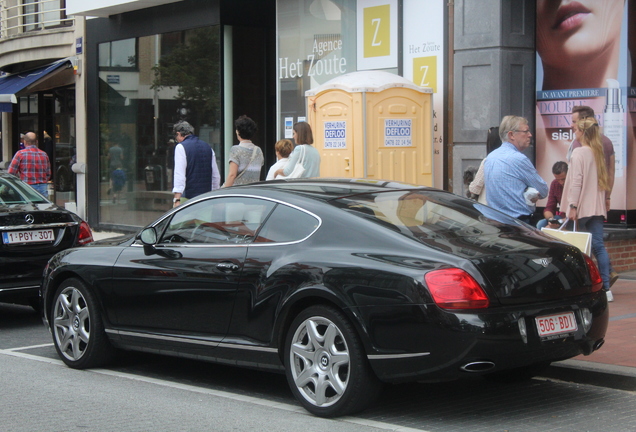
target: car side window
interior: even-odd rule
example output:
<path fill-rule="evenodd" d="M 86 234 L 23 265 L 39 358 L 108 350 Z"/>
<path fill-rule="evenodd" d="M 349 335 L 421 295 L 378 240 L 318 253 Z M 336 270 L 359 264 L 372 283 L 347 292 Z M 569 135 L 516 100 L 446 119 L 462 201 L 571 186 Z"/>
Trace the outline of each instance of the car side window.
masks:
<path fill-rule="evenodd" d="M 252 242 L 256 233 L 275 205 L 273 202 L 254 198 L 234 197 L 224 197 L 205 200 L 185 207 L 174 214 L 161 238 L 160 243 L 211 244 L 244 244 Z"/>
<path fill-rule="evenodd" d="M 281 204 L 279 204 L 268 219 L 255 240 L 256 243 L 292 242 L 302 240 L 306 238 L 314 232 L 319 227 L 319 220 L 315 217 L 309 214 L 294 208 Z"/>
<path fill-rule="evenodd" d="M 14 188 L 13 188 L 9 182 L 0 179 L 0 204 L 6 204 L 25 203 L 18 191 Z"/>

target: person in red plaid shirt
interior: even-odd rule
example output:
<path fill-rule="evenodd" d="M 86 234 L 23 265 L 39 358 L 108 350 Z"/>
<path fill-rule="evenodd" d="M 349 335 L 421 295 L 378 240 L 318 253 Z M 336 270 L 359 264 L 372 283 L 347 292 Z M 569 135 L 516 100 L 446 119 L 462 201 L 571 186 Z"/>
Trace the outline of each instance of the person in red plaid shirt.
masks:
<path fill-rule="evenodd" d="M 38 149 L 37 144 L 38 140 L 36 134 L 32 132 L 27 132 L 24 137 L 25 148 L 17 152 L 13 158 L 9 167 L 8 172 L 19 177 L 25 182 L 31 186 L 46 198 L 48 198 L 47 183 L 51 174 L 50 162 L 47 154 L 43 151 Z"/>

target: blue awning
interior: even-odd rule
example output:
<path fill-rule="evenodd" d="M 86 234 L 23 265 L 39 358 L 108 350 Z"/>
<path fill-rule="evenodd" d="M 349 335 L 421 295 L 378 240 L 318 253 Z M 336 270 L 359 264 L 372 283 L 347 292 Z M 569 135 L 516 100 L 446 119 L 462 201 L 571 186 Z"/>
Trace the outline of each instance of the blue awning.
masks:
<path fill-rule="evenodd" d="M 22 72 L 0 77 L 0 112 L 12 112 L 12 104 L 18 104 L 17 94 L 31 86 L 41 81 L 55 71 L 70 64 L 70 60 L 67 58 L 42 67 Z"/>

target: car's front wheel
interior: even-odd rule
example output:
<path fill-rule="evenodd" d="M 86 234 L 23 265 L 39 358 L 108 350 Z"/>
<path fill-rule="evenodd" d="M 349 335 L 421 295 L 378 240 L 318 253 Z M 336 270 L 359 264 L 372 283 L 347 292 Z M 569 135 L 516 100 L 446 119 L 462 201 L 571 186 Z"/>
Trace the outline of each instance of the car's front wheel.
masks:
<path fill-rule="evenodd" d="M 315 415 L 323 417 L 332 417 L 350 414 L 363 410 L 379 395 L 381 384 L 371 369 L 360 341 L 352 325 L 341 312 L 332 307 L 317 304 L 302 311 L 294 320 L 287 334 L 284 353 L 287 379 L 294 395 L 308 411 Z"/>
<path fill-rule="evenodd" d="M 50 321 L 54 344 L 57 351 L 62 360 L 70 367 L 81 369 L 104 365 L 112 358 L 114 350 L 106 336 L 101 318 L 101 314 L 94 296 L 82 281 L 72 278 L 63 282 L 56 292 Z"/>

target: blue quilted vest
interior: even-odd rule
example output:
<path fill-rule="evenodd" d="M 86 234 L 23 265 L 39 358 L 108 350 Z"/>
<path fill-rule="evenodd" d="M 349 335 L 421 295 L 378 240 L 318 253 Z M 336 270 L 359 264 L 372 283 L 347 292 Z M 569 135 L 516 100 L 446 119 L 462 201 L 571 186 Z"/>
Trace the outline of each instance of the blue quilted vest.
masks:
<path fill-rule="evenodd" d="M 185 188 L 182 195 L 187 198 L 193 198 L 211 190 L 212 178 L 212 159 L 213 153 L 211 147 L 205 142 L 193 135 L 188 135 L 181 143 L 185 149 L 187 164 L 185 176 L 186 176 Z"/>

